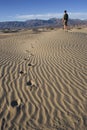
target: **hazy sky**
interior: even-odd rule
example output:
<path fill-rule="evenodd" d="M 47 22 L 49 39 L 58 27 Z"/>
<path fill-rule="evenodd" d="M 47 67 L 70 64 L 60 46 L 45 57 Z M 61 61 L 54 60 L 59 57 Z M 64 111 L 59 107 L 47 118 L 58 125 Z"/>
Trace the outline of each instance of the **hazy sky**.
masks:
<path fill-rule="evenodd" d="M 68 11 L 69 15 L 70 18 L 74 18 L 87 19 L 87 0 L 0 0 L 0 21 L 11 21 L 16 20 L 14 21 L 21 20 L 19 21 L 30 19 L 44 19 L 55 18 L 53 17 L 57 18 L 61 18 L 63 15 L 64 10 L 66 9 Z"/>

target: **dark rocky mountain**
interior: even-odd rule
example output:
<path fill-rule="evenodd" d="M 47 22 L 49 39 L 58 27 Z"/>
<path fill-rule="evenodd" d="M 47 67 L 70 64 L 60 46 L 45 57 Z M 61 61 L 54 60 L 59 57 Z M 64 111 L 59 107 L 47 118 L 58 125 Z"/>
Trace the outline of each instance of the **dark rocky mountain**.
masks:
<path fill-rule="evenodd" d="M 14 21 L 0 22 L 0 29 L 18 29 L 29 28 L 44 27 L 62 27 L 63 26 L 62 23 L 62 19 L 52 18 L 48 20 L 42 20 L 38 19 L 23 21 L 25 22 L 19 21 Z M 69 26 L 82 25 L 87 25 L 87 20 L 72 19 L 69 19 Z"/>

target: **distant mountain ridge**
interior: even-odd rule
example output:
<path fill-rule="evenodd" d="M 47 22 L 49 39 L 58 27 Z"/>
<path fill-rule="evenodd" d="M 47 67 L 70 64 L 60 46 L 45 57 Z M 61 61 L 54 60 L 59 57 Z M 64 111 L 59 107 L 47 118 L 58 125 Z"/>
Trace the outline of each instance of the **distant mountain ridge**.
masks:
<path fill-rule="evenodd" d="M 43 20 L 37 19 L 29 20 L 22 22 L 24 21 L 14 21 L 0 22 L 0 29 L 18 29 L 29 28 L 44 27 L 62 27 L 63 26 L 62 21 L 62 19 L 52 18 L 48 20 Z M 87 25 L 87 20 L 73 19 L 69 19 L 69 25 L 73 26 L 76 25 Z"/>

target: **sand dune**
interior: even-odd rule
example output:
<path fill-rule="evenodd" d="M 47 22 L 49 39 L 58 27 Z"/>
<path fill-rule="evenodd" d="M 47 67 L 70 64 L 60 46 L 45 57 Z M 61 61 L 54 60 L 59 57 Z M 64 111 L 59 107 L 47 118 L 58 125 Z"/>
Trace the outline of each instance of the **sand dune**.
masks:
<path fill-rule="evenodd" d="M 0 124 L 1 130 L 87 130 L 87 35 L 86 31 L 82 30 L 73 30 L 69 32 L 65 32 L 60 29 L 58 30 L 54 30 L 47 32 L 43 32 L 35 34 L 29 31 L 24 31 L 17 33 L 5 35 L 6 34 L 0 34 Z"/>

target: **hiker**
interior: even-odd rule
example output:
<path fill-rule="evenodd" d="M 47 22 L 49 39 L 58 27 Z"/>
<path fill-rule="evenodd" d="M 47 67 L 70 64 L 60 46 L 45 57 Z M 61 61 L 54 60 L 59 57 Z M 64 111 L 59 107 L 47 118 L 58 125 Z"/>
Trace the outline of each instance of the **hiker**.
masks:
<path fill-rule="evenodd" d="M 64 26 L 64 30 L 68 30 L 68 24 L 67 26 L 68 20 L 68 15 L 66 10 L 64 11 L 63 22 Z"/>

